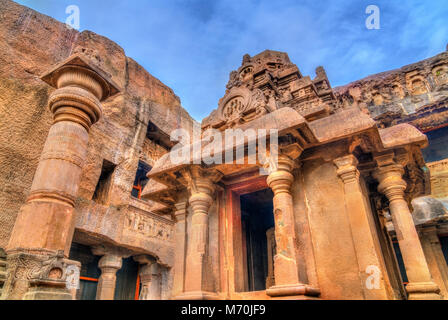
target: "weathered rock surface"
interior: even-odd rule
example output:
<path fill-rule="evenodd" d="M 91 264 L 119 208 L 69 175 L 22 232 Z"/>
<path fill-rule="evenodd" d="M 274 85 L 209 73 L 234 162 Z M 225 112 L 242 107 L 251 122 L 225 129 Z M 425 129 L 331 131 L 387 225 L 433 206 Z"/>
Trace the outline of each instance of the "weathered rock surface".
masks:
<path fill-rule="evenodd" d="M 343 108 L 358 107 L 371 115 L 376 120 L 380 127 L 387 127 L 400 123 L 411 123 L 421 130 L 427 131 L 447 124 L 448 115 L 448 52 L 443 52 L 433 57 L 395 70 L 379 73 L 340 87 L 334 88 L 337 99 Z"/>
<path fill-rule="evenodd" d="M 432 222 L 432 223 L 436 223 L 438 219 L 447 218 L 448 212 L 444 205 L 442 201 L 429 196 L 424 196 L 426 197 L 421 197 L 417 198 L 412 201 L 412 206 L 414 209 L 413 213 L 413 217 L 415 225 L 419 225 Z"/>

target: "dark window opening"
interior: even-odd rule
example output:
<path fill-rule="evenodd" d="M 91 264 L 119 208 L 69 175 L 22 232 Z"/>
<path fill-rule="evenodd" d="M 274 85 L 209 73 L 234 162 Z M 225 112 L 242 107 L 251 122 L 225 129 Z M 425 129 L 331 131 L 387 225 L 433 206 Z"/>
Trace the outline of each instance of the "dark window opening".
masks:
<path fill-rule="evenodd" d="M 146 185 L 149 179 L 147 178 L 147 174 L 149 173 L 152 168 L 147 164 L 141 161 L 139 161 L 138 167 L 135 180 L 133 186 L 132 193 L 131 193 L 133 197 L 140 199 L 141 197 L 141 193 L 143 189 Z"/>
<path fill-rule="evenodd" d="M 171 141 L 171 137 L 167 134 L 161 130 L 155 124 L 150 121 L 149 120 L 148 124 L 146 137 L 164 148 L 169 151 L 176 143 L 176 142 Z"/>
<path fill-rule="evenodd" d="M 426 162 L 433 162 L 442 160 L 448 158 L 448 126 L 443 128 L 437 129 L 426 133 L 429 141 L 429 146 L 422 150 L 423 155 Z"/>
<path fill-rule="evenodd" d="M 123 260 L 121 269 L 117 271 L 117 276 L 115 292 L 114 296 L 114 300 L 136 300 L 136 293 L 137 289 L 139 289 L 137 284 L 138 280 L 138 270 L 139 266 L 137 262 L 134 261 L 132 257 L 124 259 Z"/>
<path fill-rule="evenodd" d="M 394 250 L 396 255 L 397 261 L 400 271 L 403 282 L 404 285 L 408 284 L 408 280 L 404 262 L 402 256 L 401 251 L 399 247 L 399 245 L 397 241 L 395 241 L 393 242 Z"/>
<path fill-rule="evenodd" d="M 98 203 L 106 205 L 109 200 L 109 193 L 112 182 L 112 177 L 116 167 L 117 166 L 108 160 L 104 160 L 103 162 L 101 174 L 99 179 L 92 199 Z"/>
<path fill-rule="evenodd" d="M 444 255 L 446 261 L 448 264 L 448 237 L 444 236 L 446 237 L 439 237 L 442 249 L 442 251 Z"/>
<path fill-rule="evenodd" d="M 245 264 L 247 273 L 245 279 L 247 291 L 258 291 L 265 290 L 267 286 L 273 285 L 273 258 L 275 254 L 274 224 L 273 207 L 273 194 L 270 188 L 250 194 L 240 196 L 243 237 L 243 250 L 245 250 Z"/>
<path fill-rule="evenodd" d="M 96 300 L 97 287 L 101 271 L 98 267 L 98 263 L 100 258 L 101 257 L 93 255 L 89 246 L 87 246 L 75 243 L 72 243 L 69 258 L 72 260 L 81 262 L 80 279 L 80 285 L 76 298 L 78 300 Z"/>

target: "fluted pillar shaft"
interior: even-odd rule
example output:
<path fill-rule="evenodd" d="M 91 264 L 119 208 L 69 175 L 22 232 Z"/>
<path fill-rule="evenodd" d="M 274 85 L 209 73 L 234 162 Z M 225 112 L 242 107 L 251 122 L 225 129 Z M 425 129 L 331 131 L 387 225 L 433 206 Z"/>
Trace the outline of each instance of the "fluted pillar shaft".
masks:
<path fill-rule="evenodd" d="M 275 224 L 276 254 L 274 258 L 274 263 L 275 285 L 295 284 L 300 282 L 298 277 L 297 258 L 295 247 L 296 240 L 294 226 L 293 202 L 290 188 L 294 178 L 291 172 L 293 167 L 293 162 L 289 157 L 279 155 L 278 163 L 278 169 L 270 174 L 267 180 L 269 187 L 273 190 L 274 196 L 273 200 Z"/>
<path fill-rule="evenodd" d="M 101 275 L 99 279 L 97 290 L 96 300 L 114 300 L 115 291 L 116 285 L 116 274 L 118 270 L 122 268 L 122 257 L 118 255 L 112 254 L 105 254 L 100 260 L 98 266 L 101 270 Z"/>
<path fill-rule="evenodd" d="M 272 296 L 316 295 L 320 292 L 301 282 L 298 271 L 298 251 L 296 247 L 297 243 L 295 228 L 295 223 L 293 205 L 293 199 L 291 193 L 291 186 L 294 179 L 292 172 L 294 166 L 294 162 L 290 157 L 280 154 L 276 166 L 267 179 L 267 183 L 274 193 L 273 204 L 274 212 L 275 230 L 276 252 L 274 259 L 274 270 L 275 286 L 267 289 L 267 293 Z"/>
<path fill-rule="evenodd" d="M 376 172 L 376 176 L 379 182 L 378 190 L 386 196 L 389 201 L 389 207 L 392 220 L 404 262 L 409 283 L 406 288 L 410 299 L 418 300 L 425 299 L 440 299 L 439 289 L 432 279 L 412 217 L 408 204 L 405 199 L 404 194 L 407 185 L 403 178 L 404 170 L 402 165 L 395 163 L 379 167 Z"/>
<path fill-rule="evenodd" d="M 198 293 L 198 298 L 201 298 L 201 296 L 206 289 L 206 274 L 207 270 L 206 265 L 206 260 L 208 233 L 208 213 L 213 201 L 214 184 L 210 179 L 202 177 L 194 177 L 194 187 L 191 191 L 189 202 L 192 209 L 191 228 L 188 237 L 188 247 L 186 260 L 185 281 L 185 292 L 194 293 Z"/>

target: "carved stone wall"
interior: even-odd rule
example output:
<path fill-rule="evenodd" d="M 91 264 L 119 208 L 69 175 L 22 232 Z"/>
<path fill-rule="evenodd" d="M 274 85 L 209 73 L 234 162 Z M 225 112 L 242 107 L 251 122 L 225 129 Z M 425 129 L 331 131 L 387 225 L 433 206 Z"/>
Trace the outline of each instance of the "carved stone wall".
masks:
<path fill-rule="evenodd" d="M 370 114 L 378 123 L 381 128 L 404 122 L 413 124 L 424 132 L 447 124 L 448 120 L 448 52 L 443 52 L 433 57 L 398 69 L 376 74 L 335 89 L 336 98 L 343 108 L 357 107 Z"/>
<path fill-rule="evenodd" d="M 66 28 L 65 24 L 8 0 L 0 2 L 0 96 L 0 112 L 2 116 L 0 134 L 0 235 L 0 247 L 6 246 L 20 207 L 28 195 L 32 180 L 52 119 L 51 113 L 46 107 L 51 88 L 38 78 L 52 66 L 74 53 L 83 53 L 109 74 L 123 90 L 121 94 L 103 104 L 103 119 L 91 129 L 87 158 L 82 174 L 76 211 L 82 214 L 81 220 L 87 219 L 85 226 L 93 219 L 102 218 L 85 230 L 107 231 L 105 235 L 115 237 L 122 230 L 111 230 L 115 225 L 114 219 L 122 214 L 119 208 L 128 205 L 131 200 L 130 194 L 140 159 L 151 165 L 164 152 L 163 148 L 145 138 L 149 120 L 167 135 L 174 129 L 181 127 L 191 131 L 194 121 L 181 106 L 180 101 L 173 91 L 151 75 L 136 62 L 125 55 L 125 51 L 109 39 L 88 31 L 80 32 Z M 107 160 L 116 166 L 109 192 L 110 198 L 107 209 L 91 201 L 101 173 L 103 160 Z"/>

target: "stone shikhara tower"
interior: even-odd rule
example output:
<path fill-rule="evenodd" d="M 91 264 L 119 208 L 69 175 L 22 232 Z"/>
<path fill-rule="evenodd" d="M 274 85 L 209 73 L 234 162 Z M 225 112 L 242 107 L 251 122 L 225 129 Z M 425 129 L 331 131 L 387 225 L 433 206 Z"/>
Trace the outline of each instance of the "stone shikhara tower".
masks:
<path fill-rule="evenodd" d="M 3 299 L 138 299 L 143 300 L 176 299 L 448 299 L 448 268 L 442 251 L 447 250 L 448 219 L 443 200 L 448 197 L 447 171 L 448 147 L 448 55 L 447 51 L 429 59 L 333 89 L 323 67 L 317 67 L 315 77 L 304 76 L 286 53 L 268 50 L 253 56 L 245 55 L 240 68 L 231 72 L 225 95 L 212 113 L 202 121 L 200 140 L 183 147 L 189 150 L 200 144 L 202 150 L 212 145 L 208 130 L 223 134 L 228 130 L 267 130 L 265 152 L 270 161 L 248 161 L 249 140 L 240 140 L 238 147 L 244 151 L 243 162 L 204 163 L 194 151 L 184 164 L 172 161 L 170 133 L 179 128 L 191 133 L 198 125 L 182 107 L 178 96 L 131 59 L 112 41 L 87 31 L 79 33 L 37 13 L 28 26 L 40 37 L 38 42 L 13 17 L 29 15 L 29 10 L 10 1 L 1 1 L 0 10 L 17 13 L 1 19 L 0 43 L 8 43 L 4 57 L 12 63 L 0 66 L 0 104 L 6 130 L 0 130 L 0 176 L 0 287 Z M 223 144 L 212 151 L 216 154 L 230 150 Z M 270 129 L 277 129 L 278 139 L 270 139 Z M 22 50 L 33 42 L 34 52 Z M 80 287 L 67 287 L 68 280 Z"/>
<path fill-rule="evenodd" d="M 211 165 L 171 163 L 169 153 L 160 159 L 149 174 L 150 181 L 143 193 L 143 198 L 151 199 L 172 208 L 184 208 L 187 201 L 190 210 L 177 211 L 179 228 L 176 232 L 175 299 L 262 298 L 314 299 L 319 298 L 354 299 L 397 299 L 405 295 L 396 284 L 397 280 L 385 253 L 384 235 L 368 199 L 383 197 L 390 213 L 409 279 L 406 289 L 410 299 L 440 299 L 439 289 L 432 279 L 414 224 L 408 203 L 413 197 L 422 195 L 426 183 L 422 169 L 424 165 L 420 151 L 427 143 L 426 137 L 411 125 L 405 124 L 379 129 L 373 119 L 358 108 L 342 109 L 331 88 L 323 67 L 317 68 L 317 78 L 303 77 L 297 67 L 290 62 L 287 54 L 268 50 L 253 57 L 246 55 L 240 68 L 231 73 L 226 95 L 220 100 L 218 109 L 202 122 L 202 128 L 224 131 L 229 128 L 242 130 L 275 128 L 279 130 L 278 161 L 267 177 L 259 176 L 259 164 L 247 165 L 216 164 Z M 250 239 L 254 235 L 244 218 L 242 197 L 267 189 L 272 189 L 272 210 L 275 233 L 275 252 L 272 263 L 274 283 L 262 292 L 250 289 L 259 286 L 253 261 L 256 250 Z M 372 268 L 378 272 L 377 285 L 370 286 Z M 183 189 L 187 195 L 181 198 L 176 197 Z M 405 192 L 408 185 L 413 185 L 413 192 Z M 202 146 L 211 142 L 205 137 Z"/>

